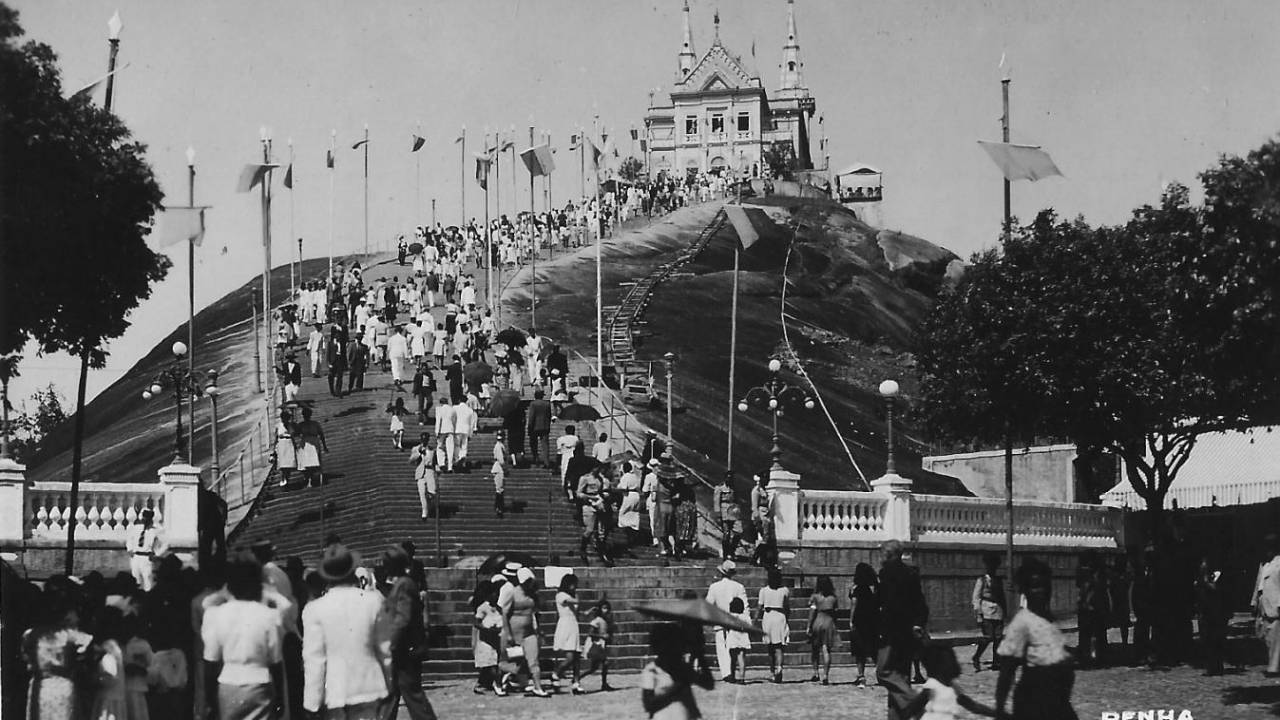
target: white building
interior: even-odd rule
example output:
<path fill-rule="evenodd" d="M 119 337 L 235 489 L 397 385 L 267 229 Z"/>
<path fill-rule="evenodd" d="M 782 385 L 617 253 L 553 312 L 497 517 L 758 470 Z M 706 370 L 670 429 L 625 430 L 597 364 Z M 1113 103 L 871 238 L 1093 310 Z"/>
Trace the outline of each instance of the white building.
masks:
<path fill-rule="evenodd" d="M 645 117 L 646 163 L 652 176 L 662 172 L 678 176 L 689 170 L 706 171 L 722 169 L 758 176 L 764 171 L 761 161 L 764 149 L 778 143 L 790 146 L 801 170 L 814 168 L 809 145 L 809 127 L 816 104 L 803 80 L 800 50 L 796 33 L 793 0 L 788 1 L 787 40 L 783 48 L 779 88 L 770 99 L 760 78 L 747 70 L 741 59 L 720 43 L 718 11 L 715 17 L 715 37 L 711 47 L 699 58 L 694 51 L 687 0 L 683 12 L 683 41 L 678 57 L 678 69 L 674 84 L 665 103 L 653 96 Z"/>
<path fill-rule="evenodd" d="M 1176 475 L 1165 500 L 1165 507 L 1189 508 L 1259 504 L 1280 496 L 1280 426 L 1257 427 L 1246 432 L 1205 433 L 1198 437 L 1186 461 Z M 1104 504 L 1138 510 L 1146 509 L 1146 503 L 1136 492 L 1127 477 L 1101 496 Z"/>

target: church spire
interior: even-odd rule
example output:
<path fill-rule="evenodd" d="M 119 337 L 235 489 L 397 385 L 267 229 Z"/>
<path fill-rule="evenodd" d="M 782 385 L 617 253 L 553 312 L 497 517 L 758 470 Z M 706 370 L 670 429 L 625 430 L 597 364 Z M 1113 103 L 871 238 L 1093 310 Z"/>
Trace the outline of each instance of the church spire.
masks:
<path fill-rule="evenodd" d="M 693 47 L 693 43 L 690 20 L 689 0 L 685 0 L 683 10 L 683 43 L 678 57 L 679 63 L 679 77 L 682 81 L 692 70 L 697 60 Z"/>
<path fill-rule="evenodd" d="M 788 28 L 787 41 L 784 46 L 781 79 L 781 89 L 797 89 L 803 87 L 802 74 L 803 64 L 800 59 L 800 49 L 797 38 L 794 14 L 794 0 L 788 0 L 788 12 L 787 16 Z"/>

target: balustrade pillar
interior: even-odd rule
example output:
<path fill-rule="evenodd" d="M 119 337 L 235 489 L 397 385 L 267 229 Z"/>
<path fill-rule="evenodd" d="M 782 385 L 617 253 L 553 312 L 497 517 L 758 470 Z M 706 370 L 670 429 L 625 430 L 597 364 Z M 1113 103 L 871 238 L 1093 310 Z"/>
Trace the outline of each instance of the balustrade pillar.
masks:
<path fill-rule="evenodd" d="M 175 463 L 158 470 L 160 484 L 164 489 L 164 511 L 165 515 L 163 531 L 166 544 L 176 552 L 195 549 L 198 545 L 198 498 L 200 486 L 200 469 L 186 463 Z"/>
<path fill-rule="evenodd" d="M 891 539 L 907 542 L 912 541 L 911 513 L 912 481 L 895 473 L 889 473 L 871 482 L 874 491 L 888 496 L 884 516 L 884 536 L 886 540 Z"/>
<path fill-rule="evenodd" d="M 776 539 L 779 543 L 799 541 L 801 521 L 799 510 L 799 475 L 775 465 L 770 471 L 770 478 L 768 489 L 770 493 Z"/>
<path fill-rule="evenodd" d="M 27 523 L 25 517 L 27 510 L 25 495 L 25 466 L 9 458 L 0 458 L 0 545 L 21 545 L 24 538 Z"/>

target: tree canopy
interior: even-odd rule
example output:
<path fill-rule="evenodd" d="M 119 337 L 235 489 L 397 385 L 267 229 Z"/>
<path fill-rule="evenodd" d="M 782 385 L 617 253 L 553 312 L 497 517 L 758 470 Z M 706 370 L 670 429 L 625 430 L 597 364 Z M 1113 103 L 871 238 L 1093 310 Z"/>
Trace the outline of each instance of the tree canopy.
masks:
<path fill-rule="evenodd" d="M 1000 250 L 976 255 L 964 278 L 940 299 L 918 338 L 925 412 L 935 432 L 951 437 L 991 442 L 1011 436 L 1053 435 L 1072 438 L 1083 451 L 1107 450 L 1122 457 L 1132 485 L 1151 507 L 1158 510 L 1200 433 L 1249 428 L 1268 416 L 1280 395 L 1275 375 L 1280 318 L 1275 295 L 1280 285 L 1275 247 L 1279 217 L 1267 178 L 1280 178 L 1280 161 L 1275 150 L 1264 148 L 1245 159 L 1227 158 L 1203 175 L 1208 203 L 1204 209 L 1191 205 L 1187 187 L 1171 185 L 1157 206 L 1139 207 L 1124 226 L 1092 228 L 1081 219 L 1065 222 L 1048 209 L 1015 233 Z"/>
<path fill-rule="evenodd" d="M 129 325 L 129 313 L 150 294 L 152 284 L 163 278 L 170 261 L 152 250 L 145 244 L 154 213 L 161 208 L 162 193 L 144 156 L 145 148 L 113 113 L 93 105 L 88 95 L 66 98 L 53 50 L 40 42 L 20 42 L 23 34 L 15 10 L 0 4 L 0 238 L 0 313 L 0 355 L 14 353 L 31 341 L 41 353 L 64 351 L 74 355 L 86 354 L 91 367 L 102 367 L 106 357 L 105 342 L 122 334 Z"/>

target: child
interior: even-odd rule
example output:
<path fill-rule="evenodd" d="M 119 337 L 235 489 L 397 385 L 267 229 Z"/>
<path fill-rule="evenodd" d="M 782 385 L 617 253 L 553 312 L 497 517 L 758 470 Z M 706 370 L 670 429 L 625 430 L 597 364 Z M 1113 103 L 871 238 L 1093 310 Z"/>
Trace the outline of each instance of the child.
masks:
<path fill-rule="evenodd" d="M 472 691 L 479 695 L 491 688 L 497 696 L 505 696 L 507 692 L 499 681 L 498 670 L 499 649 L 501 641 L 502 615 L 497 608 L 499 590 L 506 581 L 499 575 L 490 580 L 481 582 L 476 592 L 475 601 L 473 648 L 473 660 L 478 673 L 478 680 Z"/>
<path fill-rule="evenodd" d="M 123 648 L 123 655 L 125 682 L 125 702 L 130 720 L 149 720 L 147 699 L 148 685 L 148 676 L 150 672 L 153 653 L 150 643 L 139 634 L 135 625 L 121 634 L 130 637 Z"/>
<path fill-rule="evenodd" d="M 601 691 L 611 691 L 615 689 L 607 683 L 608 666 L 607 651 L 608 644 L 612 642 L 615 627 L 611 616 L 611 605 L 607 599 L 600 599 L 589 611 L 589 636 L 583 641 L 582 655 L 590 664 L 589 668 L 583 673 L 582 678 L 599 669 L 601 677 Z"/>
<path fill-rule="evenodd" d="M 921 690 L 903 711 L 903 717 L 917 717 L 923 720 L 954 720 L 961 707 L 972 713 L 995 717 L 996 709 L 977 702 L 965 694 L 957 682 L 960 673 L 959 664 L 954 652 L 950 647 L 932 644 L 925 647 L 922 652 L 924 666 L 929 676 Z"/>
<path fill-rule="evenodd" d="M 103 656 L 99 659 L 97 670 L 97 688 L 94 695 L 90 720 L 122 720 L 128 717 L 126 703 L 126 684 L 123 653 L 120 642 L 126 630 L 124 614 L 116 607 L 105 607 L 102 612 L 99 622 L 100 627 L 98 635 L 101 639 L 99 646 Z"/>
<path fill-rule="evenodd" d="M 730 668 L 729 681 L 745 685 L 745 666 L 746 656 L 751 646 L 750 638 L 747 632 L 736 630 L 729 630 L 727 634 L 727 644 L 730 654 Z M 745 623 L 750 625 L 751 619 L 742 597 L 735 597 L 730 601 L 729 613 Z"/>
<path fill-rule="evenodd" d="M 394 447 L 399 450 L 404 450 L 402 442 L 405 425 L 401 417 L 410 413 L 404 405 L 404 399 L 401 397 L 397 397 L 394 402 L 388 406 L 386 412 L 391 415 L 391 420 L 389 428 L 392 438 L 392 442 Z"/>
<path fill-rule="evenodd" d="M 504 517 L 505 509 L 505 497 L 504 493 L 505 485 L 505 472 L 502 460 L 495 460 L 492 466 L 490 473 L 494 488 L 494 507 L 496 516 L 500 519 Z"/>

